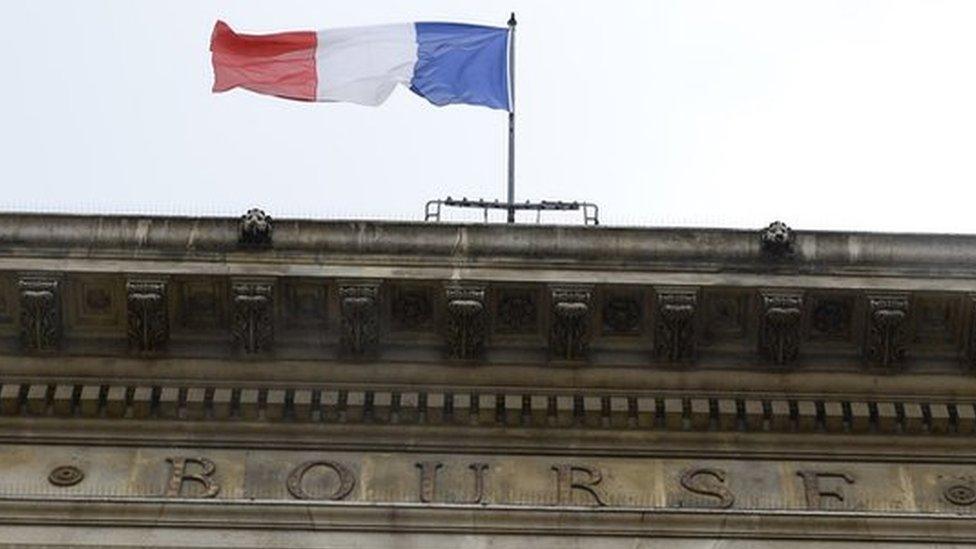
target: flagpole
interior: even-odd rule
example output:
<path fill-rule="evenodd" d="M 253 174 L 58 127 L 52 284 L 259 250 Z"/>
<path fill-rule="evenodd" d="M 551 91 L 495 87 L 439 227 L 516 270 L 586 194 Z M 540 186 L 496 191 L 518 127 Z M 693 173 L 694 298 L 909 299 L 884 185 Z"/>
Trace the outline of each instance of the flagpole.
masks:
<path fill-rule="evenodd" d="M 515 223 L 515 165 L 514 160 L 515 150 L 514 146 L 515 132 L 515 73 L 514 69 L 515 35 L 516 19 L 513 11 L 508 21 L 509 35 L 508 61 L 509 91 L 508 134 L 508 183 L 507 204 L 508 208 L 507 223 Z"/>

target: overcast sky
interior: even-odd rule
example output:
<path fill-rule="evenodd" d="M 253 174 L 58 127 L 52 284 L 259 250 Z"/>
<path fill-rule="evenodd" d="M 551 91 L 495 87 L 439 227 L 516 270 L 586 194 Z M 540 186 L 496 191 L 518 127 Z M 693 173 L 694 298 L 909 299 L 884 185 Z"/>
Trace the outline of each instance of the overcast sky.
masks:
<path fill-rule="evenodd" d="M 254 204 L 279 217 L 421 219 L 424 201 L 443 196 L 505 197 L 506 113 L 470 106 L 435 107 L 402 87 L 381 107 L 285 101 L 240 90 L 213 95 L 208 43 L 213 23 L 220 17 L 242 32 L 267 32 L 415 21 L 459 21 L 503 26 L 511 9 L 517 12 L 518 199 L 584 200 L 599 203 L 603 224 L 761 227 L 778 218 L 799 229 L 976 232 L 976 0 L 772 0 L 574 1 L 560 0 L 270 1 L 2 0 L 0 24 L 0 209 L 72 212 L 238 215 Z M 578 223 L 578 216 L 543 219 Z"/>

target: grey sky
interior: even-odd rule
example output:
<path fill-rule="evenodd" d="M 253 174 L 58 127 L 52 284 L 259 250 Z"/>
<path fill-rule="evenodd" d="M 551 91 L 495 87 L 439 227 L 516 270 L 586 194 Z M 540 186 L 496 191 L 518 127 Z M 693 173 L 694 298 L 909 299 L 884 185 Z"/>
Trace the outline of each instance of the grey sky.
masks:
<path fill-rule="evenodd" d="M 241 91 L 212 95 L 208 41 L 213 22 L 220 17 L 242 32 L 268 32 L 396 22 L 443 20 L 503 25 L 510 10 L 517 11 L 518 198 L 597 201 L 605 224 L 759 227 L 779 217 L 795 228 L 976 232 L 972 201 L 976 174 L 976 2 L 971 0 L 567 1 L 512 0 L 323 1 L 77 1 L 5 0 L 0 11 L 0 209 L 17 210 L 191 214 L 237 214 L 255 204 L 280 217 L 420 219 L 425 200 L 448 195 L 501 199 L 505 188 L 505 113 L 476 107 L 435 107 L 402 88 L 382 107 L 291 102 Z"/>

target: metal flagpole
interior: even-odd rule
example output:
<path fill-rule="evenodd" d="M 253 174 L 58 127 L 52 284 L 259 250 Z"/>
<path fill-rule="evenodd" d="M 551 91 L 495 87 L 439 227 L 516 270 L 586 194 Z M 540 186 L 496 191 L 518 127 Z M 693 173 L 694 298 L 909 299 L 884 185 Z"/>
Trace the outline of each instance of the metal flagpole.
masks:
<path fill-rule="evenodd" d="M 445 199 L 429 200 L 425 206 L 425 221 L 440 221 L 442 206 L 482 209 L 487 223 L 489 210 L 507 210 L 507 223 L 514 224 L 517 211 L 536 211 L 538 224 L 541 211 L 582 211 L 585 225 L 599 225 L 598 208 L 595 203 L 576 201 L 547 201 L 515 203 L 515 41 L 516 19 L 513 11 L 508 22 L 508 96 L 509 100 L 508 111 L 508 141 L 507 200 L 470 200 L 466 197 L 459 199 L 454 199 L 449 196 Z"/>
<path fill-rule="evenodd" d="M 515 165 L 514 160 L 515 150 L 514 146 L 515 134 L 515 83 L 514 79 L 515 73 L 514 69 L 515 35 L 516 19 L 513 11 L 508 21 L 509 35 L 508 61 L 509 91 L 508 134 L 508 182 L 507 204 L 508 208 L 507 223 L 515 223 Z"/>

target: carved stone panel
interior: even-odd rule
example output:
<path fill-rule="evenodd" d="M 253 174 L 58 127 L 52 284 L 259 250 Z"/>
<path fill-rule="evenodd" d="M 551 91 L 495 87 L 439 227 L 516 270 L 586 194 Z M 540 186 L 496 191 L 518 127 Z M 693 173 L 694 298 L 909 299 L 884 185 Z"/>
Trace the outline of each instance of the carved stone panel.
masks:
<path fill-rule="evenodd" d="M 166 281 L 155 279 L 131 279 L 126 283 L 127 297 L 127 335 L 130 349 L 145 352 L 157 351 L 165 345 L 169 336 L 169 324 L 166 295 Z"/>
<path fill-rule="evenodd" d="M 610 335 L 635 335 L 641 332 L 643 317 L 642 299 L 639 293 L 609 293 L 604 296 L 602 315 L 603 333 Z"/>
<path fill-rule="evenodd" d="M 227 314 L 227 298 L 228 292 L 225 279 L 219 278 L 194 277 L 173 283 L 172 288 L 176 288 L 179 306 L 177 318 L 178 327 L 185 333 L 195 334 L 223 328 L 226 324 Z"/>
<path fill-rule="evenodd" d="M 282 287 L 283 311 L 284 320 L 288 326 L 298 328 L 321 328 L 326 324 L 327 316 L 327 288 L 324 283 L 311 280 L 289 280 L 285 279 Z"/>
<path fill-rule="evenodd" d="M 969 324 L 968 331 L 966 335 L 966 357 L 970 370 L 976 372 L 976 294 L 970 294 L 967 303 L 969 318 Z"/>
<path fill-rule="evenodd" d="M 814 295 L 807 298 L 810 303 L 811 312 L 810 331 L 811 340 L 832 342 L 843 341 L 848 341 L 852 339 L 852 319 L 855 309 L 854 298 L 850 295 Z"/>
<path fill-rule="evenodd" d="M 341 343 L 344 352 L 357 356 L 361 356 L 375 351 L 379 338 L 379 282 L 356 282 L 354 283 L 339 283 L 339 294 L 342 332 Z"/>
<path fill-rule="evenodd" d="M 119 281 L 115 276 L 93 275 L 77 275 L 70 278 L 65 288 L 65 325 L 71 326 L 73 333 L 84 331 L 106 331 L 116 334 L 121 327 L 123 311 Z"/>
<path fill-rule="evenodd" d="M 867 296 L 867 321 L 865 351 L 865 357 L 869 362 L 886 367 L 894 365 L 900 362 L 904 359 L 906 351 L 906 334 L 907 320 L 909 313 L 909 294 L 899 293 L 897 294 L 876 294 Z"/>
<path fill-rule="evenodd" d="M 498 296 L 497 312 L 495 320 L 497 332 L 508 334 L 534 334 L 538 331 L 537 322 L 538 318 L 536 292 L 527 290 L 500 290 Z"/>
<path fill-rule="evenodd" d="M 15 280 L 11 277 L 4 276 L 0 275 L 0 326 L 15 325 L 16 314 L 17 294 Z"/>
<path fill-rule="evenodd" d="M 418 286 L 395 286 L 392 292 L 391 315 L 393 323 L 395 329 L 406 331 L 418 331 L 429 329 L 433 323 L 433 308 L 430 288 Z"/>
<path fill-rule="evenodd" d="M 256 353 L 269 349 L 273 342 L 274 334 L 273 310 L 274 300 L 274 285 L 272 281 L 256 280 L 241 280 L 232 283 L 233 301 L 233 312 L 232 331 L 234 339 L 247 354 Z"/>
<path fill-rule="evenodd" d="M 696 346 L 696 320 L 698 308 L 698 292 L 696 288 L 660 287 L 656 289 L 657 295 L 657 310 L 655 328 L 655 348 L 657 356 L 661 359 L 671 362 L 677 362 L 693 360 Z"/>
<path fill-rule="evenodd" d="M 21 341 L 25 350 L 32 351 L 40 351 L 55 350 L 59 347 L 62 334 L 62 315 L 60 289 L 59 281 L 53 278 L 33 277 L 20 279 L 18 285 L 20 296 L 20 327 Z"/>
<path fill-rule="evenodd" d="M 449 285 L 446 289 L 447 317 L 446 326 L 446 335 L 448 350 L 451 357 L 464 359 L 477 357 L 483 353 L 486 333 L 487 317 L 485 302 L 485 290 L 484 286 L 460 285 Z"/>
<path fill-rule="evenodd" d="M 760 315 L 759 347 L 760 353 L 777 365 L 783 365 L 794 361 L 799 354 L 801 338 L 801 322 L 803 307 L 803 295 L 801 291 L 764 291 L 760 293 L 762 309 Z"/>
<path fill-rule="evenodd" d="M 590 332 L 592 291 L 590 287 L 580 286 L 558 286 L 551 289 L 552 313 L 550 336 L 550 354 L 554 359 L 575 360 L 585 358 L 589 346 Z"/>

